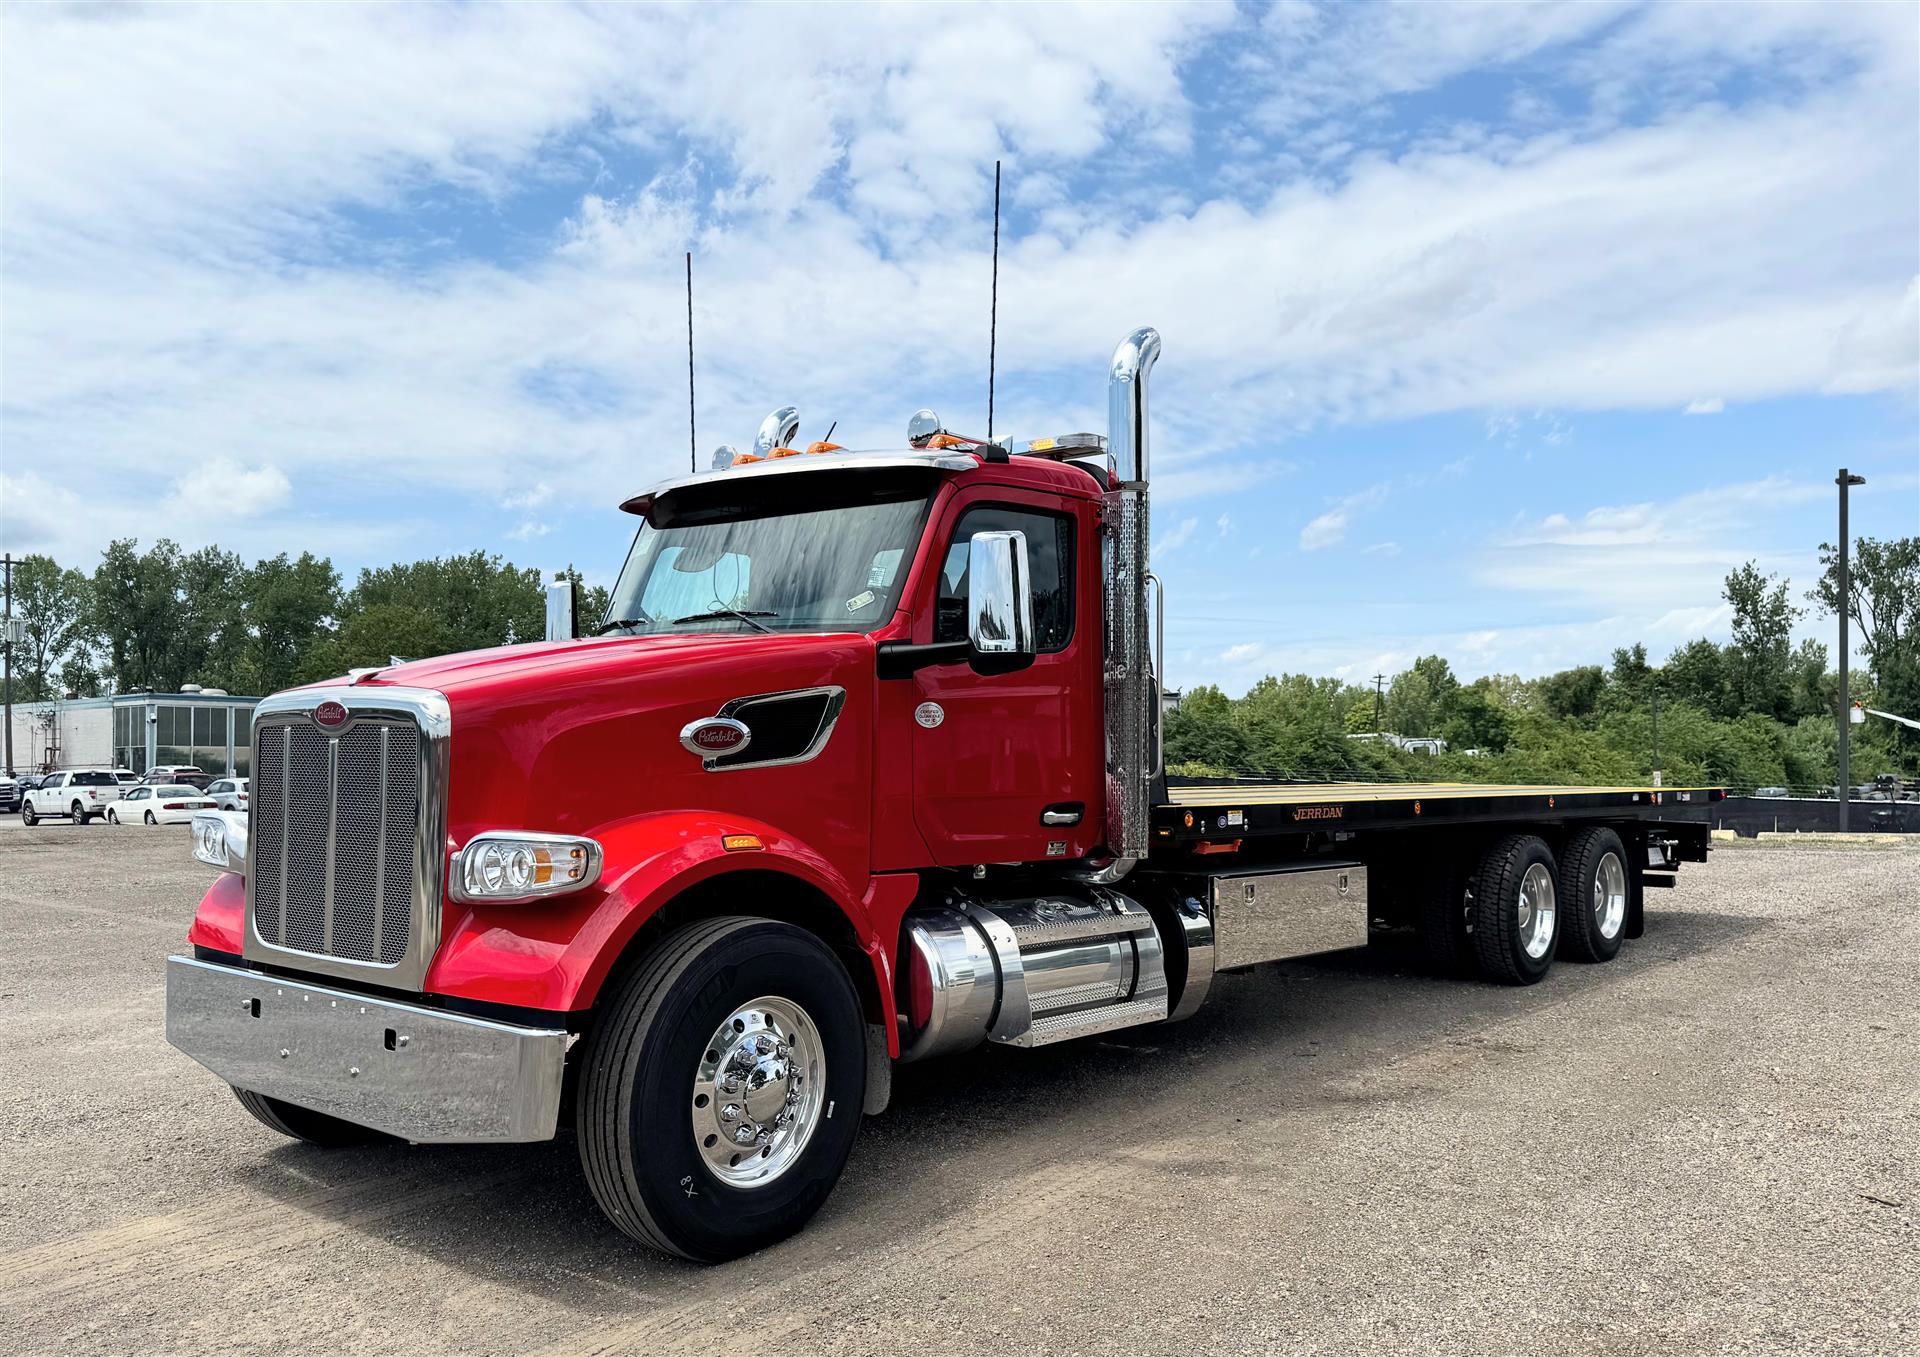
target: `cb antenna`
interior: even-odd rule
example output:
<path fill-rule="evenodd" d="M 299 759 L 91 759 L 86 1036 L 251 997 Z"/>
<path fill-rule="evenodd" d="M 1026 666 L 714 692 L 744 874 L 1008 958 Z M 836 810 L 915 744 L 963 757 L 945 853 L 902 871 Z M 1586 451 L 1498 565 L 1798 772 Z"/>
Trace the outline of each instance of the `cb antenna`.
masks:
<path fill-rule="evenodd" d="M 987 425 L 988 443 L 993 442 L 995 380 L 997 333 L 997 262 L 1000 227 L 1001 181 L 1001 162 L 996 159 L 995 178 L 991 290 L 990 297 L 989 409 Z"/>
<path fill-rule="evenodd" d="M 686 257 L 687 336 L 688 344 L 689 390 L 689 433 L 690 473 L 697 472 L 694 402 L 694 357 L 691 254 L 688 250 Z"/>

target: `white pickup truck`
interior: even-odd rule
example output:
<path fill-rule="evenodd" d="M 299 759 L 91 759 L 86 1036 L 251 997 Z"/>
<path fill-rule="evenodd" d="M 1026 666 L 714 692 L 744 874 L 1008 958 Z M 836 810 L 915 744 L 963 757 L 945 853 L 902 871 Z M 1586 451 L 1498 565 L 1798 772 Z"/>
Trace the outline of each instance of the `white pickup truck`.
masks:
<path fill-rule="evenodd" d="M 112 771 L 101 769 L 86 769 L 56 772 L 47 776 L 39 787 L 26 792 L 21 807 L 22 820 L 30 827 L 43 818 L 64 817 L 77 824 L 104 817 L 109 805 L 122 797 L 122 787 Z"/>

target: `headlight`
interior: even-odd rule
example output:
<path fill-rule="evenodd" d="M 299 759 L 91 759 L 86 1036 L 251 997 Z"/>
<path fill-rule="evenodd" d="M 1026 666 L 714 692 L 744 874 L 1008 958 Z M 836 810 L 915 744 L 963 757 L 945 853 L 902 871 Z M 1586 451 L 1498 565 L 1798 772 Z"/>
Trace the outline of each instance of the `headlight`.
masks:
<path fill-rule="evenodd" d="M 247 819 L 243 813 L 204 810 L 196 813 L 191 823 L 194 857 L 202 863 L 239 874 L 245 875 L 247 852 Z"/>
<path fill-rule="evenodd" d="M 524 831 L 489 831 L 476 835 L 455 856 L 450 875 L 450 894 L 457 901 L 478 902 L 525 899 L 559 894 L 589 886 L 598 879 L 603 855 L 597 842 L 589 838 Z"/>

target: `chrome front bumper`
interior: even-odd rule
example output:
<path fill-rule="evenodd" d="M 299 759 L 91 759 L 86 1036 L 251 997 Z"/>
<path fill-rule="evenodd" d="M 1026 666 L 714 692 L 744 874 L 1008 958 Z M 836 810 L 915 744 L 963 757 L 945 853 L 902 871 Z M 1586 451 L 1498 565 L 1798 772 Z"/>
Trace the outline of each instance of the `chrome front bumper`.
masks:
<path fill-rule="evenodd" d="M 167 1041 L 235 1086 L 418 1142 L 521 1142 L 551 1139 L 556 1128 L 568 1032 L 501 1023 L 294 981 L 176 955 L 167 962 Z"/>

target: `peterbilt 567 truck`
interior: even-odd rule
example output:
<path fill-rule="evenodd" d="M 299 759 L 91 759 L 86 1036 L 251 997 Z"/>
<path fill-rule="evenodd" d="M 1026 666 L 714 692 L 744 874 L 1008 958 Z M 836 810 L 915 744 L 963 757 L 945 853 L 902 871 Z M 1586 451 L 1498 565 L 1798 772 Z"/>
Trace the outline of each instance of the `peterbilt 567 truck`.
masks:
<path fill-rule="evenodd" d="M 1438 964 L 1503 984 L 1532 984 L 1559 958 L 1603 963 L 1642 930 L 1644 894 L 1707 854 L 1706 789 L 1246 783 L 1169 785 L 1161 758 L 1157 583 L 1149 572 L 1148 380 L 1161 340 L 1142 328 L 1114 353 L 1107 430 L 1010 446 L 950 435 L 922 411 L 897 452 L 792 447 L 792 411 L 771 415 L 754 450 L 626 501 L 640 523 L 605 619 L 580 636 L 565 584 L 550 599 L 548 641 L 402 664 L 268 697 L 254 713 L 250 812 L 200 815 L 193 851 L 219 869 L 168 972 L 167 1035 L 273 1130 L 325 1147 L 387 1137 L 420 1143 L 539 1141 L 570 1125 L 595 1200 L 632 1237 L 697 1260 L 735 1257 L 798 1230 L 837 1182 L 863 1116 L 885 1109 L 892 1067 L 990 1042 L 1025 1048 L 1190 1016 L 1220 973 L 1367 942 L 1371 930 L 1411 926 Z"/>

